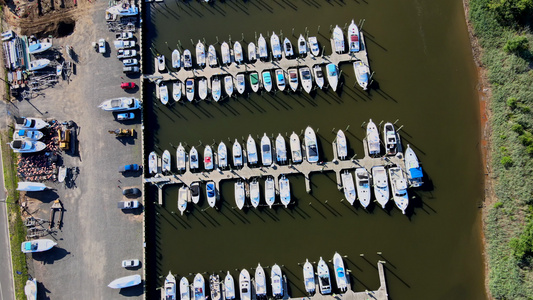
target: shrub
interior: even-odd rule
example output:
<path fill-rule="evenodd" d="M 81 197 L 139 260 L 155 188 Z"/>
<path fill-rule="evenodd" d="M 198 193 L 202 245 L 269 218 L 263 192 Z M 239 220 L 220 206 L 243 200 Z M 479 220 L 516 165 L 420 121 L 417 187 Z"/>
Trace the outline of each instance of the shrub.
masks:
<path fill-rule="evenodd" d="M 529 47 L 528 40 L 526 36 L 517 36 L 512 38 L 512 39 L 507 41 L 504 47 L 504 50 L 509 53 L 520 53 L 524 51 L 527 51 Z"/>
<path fill-rule="evenodd" d="M 520 103 L 517 104 L 520 109 L 523 113 L 529 113 L 531 111 L 530 107 L 524 104 Z"/>
<path fill-rule="evenodd" d="M 511 97 L 507 99 L 507 104 L 511 109 L 515 109 L 517 107 L 518 99 L 514 97 Z"/>
<path fill-rule="evenodd" d="M 503 203 L 500 201 L 499 201 L 495 203 L 494 206 L 495 209 L 502 207 L 503 207 Z"/>
<path fill-rule="evenodd" d="M 496 15 L 499 22 L 508 25 L 515 25 L 522 22 L 528 15 L 531 11 L 533 7 L 533 0 L 491 0 L 488 6 L 489 10 L 493 11 Z"/>
<path fill-rule="evenodd" d="M 533 145 L 528 145 L 526 149 L 526 151 L 529 155 L 533 155 Z"/>
<path fill-rule="evenodd" d="M 513 164 L 513 159 L 509 156 L 505 156 L 501 158 L 501 164 L 506 168 L 508 168 L 512 166 Z"/>
<path fill-rule="evenodd" d="M 525 229 L 522 233 L 518 238 L 512 238 L 509 243 L 514 255 L 517 259 L 522 260 L 527 255 L 531 255 L 533 252 L 533 217 L 528 222 Z"/>
<path fill-rule="evenodd" d="M 519 136 L 518 138 L 521 143 L 525 146 L 529 146 L 533 144 L 533 135 L 531 133 L 527 132 L 525 132 L 525 133 Z"/>
<path fill-rule="evenodd" d="M 521 134 L 525 131 L 523 131 L 523 126 L 519 124 L 513 124 L 511 128 L 511 130 L 519 134 Z"/>

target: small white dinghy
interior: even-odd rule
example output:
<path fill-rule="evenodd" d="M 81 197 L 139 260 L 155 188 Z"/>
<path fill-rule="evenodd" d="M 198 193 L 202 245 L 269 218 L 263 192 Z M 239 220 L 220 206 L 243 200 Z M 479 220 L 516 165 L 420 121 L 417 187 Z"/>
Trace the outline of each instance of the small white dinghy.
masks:
<path fill-rule="evenodd" d="M 407 181 L 403 172 L 400 167 L 393 167 L 388 169 L 389 174 L 389 178 L 391 183 L 392 192 L 394 201 L 396 205 L 402 212 L 402 214 L 405 214 L 409 201 L 407 190 Z"/>
<path fill-rule="evenodd" d="M 278 90 L 283 91 L 285 90 L 286 86 L 286 82 L 284 73 L 283 69 L 276 69 L 275 72 L 276 83 Z"/>
<path fill-rule="evenodd" d="M 315 65 L 314 67 L 313 65 L 313 70 L 315 82 L 320 89 L 322 89 L 324 86 L 324 75 L 322 69 L 320 65 Z"/>
<path fill-rule="evenodd" d="M 259 77 L 258 73 L 254 71 L 255 72 L 251 72 L 249 78 L 250 76 L 250 83 L 251 87 L 254 92 L 258 92 L 259 88 Z"/>
<path fill-rule="evenodd" d="M 224 78 L 224 86 L 226 94 L 230 97 L 233 95 L 234 87 L 233 81 L 233 77 L 230 75 L 226 75 Z"/>
<path fill-rule="evenodd" d="M 245 89 L 245 75 L 241 73 L 240 73 L 236 75 L 236 84 L 237 92 L 242 95 L 244 93 Z"/>
<path fill-rule="evenodd" d="M 289 79 L 289 84 L 293 92 L 297 92 L 296 91 L 298 88 L 299 83 L 298 80 L 298 70 L 294 68 L 290 68 L 288 69 Z"/>
<path fill-rule="evenodd" d="M 192 55 L 190 51 L 191 50 L 185 49 L 183 55 L 183 62 L 184 68 L 192 68 Z"/>
<path fill-rule="evenodd" d="M 211 93 L 213 100 L 217 102 L 220 100 L 221 96 L 221 83 L 219 78 L 217 77 L 219 76 L 213 76 L 211 84 Z"/>
<path fill-rule="evenodd" d="M 190 190 L 192 202 L 195 204 L 198 204 L 200 197 L 200 183 L 198 182 L 192 182 L 190 186 Z"/>
<path fill-rule="evenodd" d="M 257 54 L 256 45 L 252 42 L 251 41 L 248 45 L 248 60 L 250 63 L 254 63 L 257 59 Z"/>
<path fill-rule="evenodd" d="M 311 294 L 315 293 L 316 286 L 315 279 L 315 275 L 313 265 L 306 258 L 306 261 L 303 267 L 303 273 L 305 288 L 308 293 Z"/>
<path fill-rule="evenodd" d="M 186 168 L 186 153 L 184 148 L 182 144 L 180 143 L 176 151 L 176 167 L 178 171 L 184 171 Z M 196 153 L 196 148 L 191 149 L 191 155 L 193 151 L 193 149 Z M 196 161 L 196 165 L 198 163 L 197 159 Z M 191 165 L 191 169 L 193 168 Z"/>
<path fill-rule="evenodd" d="M 267 59 L 268 55 L 267 44 L 265 38 L 264 38 L 261 33 L 260 36 L 258 40 L 258 54 L 260 59 L 265 60 Z"/>
<path fill-rule="evenodd" d="M 272 165 L 272 150 L 270 138 L 264 132 L 264 135 L 261 140 L 261 150 L 262 162 L 263 166 L 268 166 Z"/>
<path fill-rule="evenodd" d="M 157 154 L 153 151 L 151 152 L 150 153 L 148 159 L 149 169 L 149 173 L 152 174 L 156 174 L 158 170 L 157 169 Z"/>
<path fill-rule="evenodd" d="M 309 50 L 313 56 L 317 57 L 318 55 L 319 57 L 320 49 L 318 43 L 317 37 L 316 36 L 312 36 L 308 38 Z"/>
<path fill-rule="evenodd" d="M 380 146 L 379 133 L 377 128 L 374 122 L 370 119 L 368 125 L 367 123 L 366 138 L 368 149 L 368 151 L 371 156 L 375 156 L 380 155 Z"/>
<path fill-rule="evenodd" d="M 273 58 L 278 59 L 280 59 L 282 55 L 281 45 L 280 42 L 279 38 L 277 34 L 273 32 L 270 38 L 271 44 L 272 54 Z"/>
<path fill-rule="evenodd" d="M 237 139 L 236 138 L 232 148 L 233 164 L 236 167 L 241 167 L 243 164 L 242 147 L 240 143 L 239 143 Z"/>
<path fill-rule="evenodd" d="M 276 159 L 279 164 L 284 164 L 287 160 L 287 150 L 285 141 L 284 137 L 280 134 L 277 135 L 275 144 L 276 146 Z"/>
<path fill-rule="evenodd" d="M 224 142 L 221 141 L 221 142 L 218 147 L 217 155 L 218 159 L 218 167 L 224 169 L 222 168 L 226 168 L 228 164 L 227 161 L 227 148 Z"/>
<path fill-rule="evenodd" d="M 299 68 L 299 71 L 303 89 L 309 94 L 311 92 L 313 85 L 313 81 L 311 73 L 311 70 L 309 69 L 310 68 L 306 66 L 304 67 Z"/>
<path fill-rule="evenodd" d="M 180 300 L 190 300 L 190 287 L 188 279 L 186 277 L 182 277 L 180 281 Z"/>
<path fill-rule="evenodd" d="M 302 158 L 302 153 L 300 139 L 298 135 L 294 132 L 293 132 L 290 137 L 290 146 L 292 161 L 294 163 L 301 163 L 303 159 Z"/>
<path fill-rule="evenodd" d="M 315 132 L 310 126 L 308 126 L 305 131 L 304 141 L 306 150 L 306 157 L 309 163 L 317 163 L 319 159 L 317 140 Z"/>
<path fill-rule="evenodd" d="M 216 67 L 218 64 L 216 50 L 214 46 L 212 45 L 211 44 L 208 48 L 208 63 L 210 67 Z"/>
<path fill-rule="evenodd" d="M 258 158 L 257 149 L 255 141 L 252 137 L 253 136 L 249 135 L 247 141 L 247 159 L 249 164 L 253 165 L 258 163 Z"/>
<path fill-rule="evenodd" d="M 370 203 L 371 194 L 370 187 L 371 183 L 370 175 L 368 171 L 364 168 L 357 168 L 355 171 L 356 188 L 359 200 L 362 206 L 366 209 Z"/>
<path fill-rule="evenodd" d="M 190 151 L 189 156 L 189 166 L 191 170 L 194 170 L 199 168 L 199 159 L 198 152 L 194 146 L 193 146 Z M 178 160 L 179 162 L 179 157 Z"/>
<path fill-rule="evenodd" d="M 272 80 L 270 70 L 266 70 L 262 72 L 262 74 L 263 86 L 266 91 L 269 92 L 272 90 Z"/>
<path fill-rule="evenodd" d="M 338 130 L 336 140 L 337 157 L 342 160 L 346 159 L 347 155 L 347 142 L 346 137 L 343 131 L 342 130 Z"/>
<path fill-rule="evenodd" d="M 338 90 L 337 89 L 338 83 L 338 76 L 339 78 L 338 70 L 337 66 L 333 63 L 331 63 L 326 66 L 327 72 L 327 77 L 329 84 L 333 90 L 334 91 Z"/>
<path fill-rule="evenodd" d="M 43 183 L 33 182 L 18 182 L 18 185 L 17 190 L 20 191 L 26 191 L 31 192 L 38 191 L 42 191 L 49 188 Z"/>
<path fill-rule="evenodd" d="M 239 64 L 243 62 L 243 53 L 242 44 L 241 46 L 240 42 L 236 41 L 234 44 L 233 48 L 234 50 L 234 59 L 237 64 Z"/>
<path fill-rule="evenodd" d="M 238 208 L 242 210 L 245 204 L 245 189 L 244 182 L 243 182 L 239 180 L 239 181 L 235 183 L 234 190 L 236 204 Z"/>
<path fill-rule="evenodd" d="M 207 79 L 202 77 L 203 78 L 199 79 L 198 86 L 198 93 L 199 97 L 201 100 L 205 100 L 207 97 L 208 92 L 207 89 Z"/>
<path fill-rule="evenodd" d="M 207 144 L 204 150 L 204 169 L 207 170 L 213 170 L 214 167 L 213 158 L 212 148 L 208 145 Z"/>
<path fill-rule="evenodd" d="M 346 199 L 352 206 L 356 199 L 356 190 L 355 190 L 353 177 L 349 171 L 345 170 L 341 175 L 342 185 L 343 185 L 344 195 Z"/>
<path fill-rule="evenodd" d="M 108 287 L 115 289 L 118 289 L 130 287 L 137 285 L 141 283 L 141 276 L 139 275 L 129 275 L 131 276 L 127 276 L 116 279 L 109 284 L 108 283 Z"/>
<path fill-rule="evenodd" d="M 307 43 L 305 39 L 301 33 L 298 40 L 298 52 L 300 55 L 304 55 L 307 54 Z"/>
<path fill-rule="evenodd" d="M 368 88 L 370 78 L 370 74 L 369 67 L 361 61 L 357 61 L 353 63 L 354 71 L 356 76 L 356 80 L 363 90 L 367 90 Z"/>
<path fill-rule="evenodd" d="M 185 84 L 186 96 L 189 102 L 192 102 L 194 99 L 195 94 L 194 85 L 194 78 L 188 78 Z"/>
<path fill-rule="evenodd" d="M 250 184 L 250 197 L 251 203 L 254 208 L 256 208 L 259 206 L 260 200 L 260 194 L 259 183 L 258 181 L 254 179 Z"/>
<path fill-rule="evenodd" d="M 274 180 L 270 175 L 265 181 L 265 201 L 270 208 L 271 208 L 275 201 L 275 184 Z"/>
<path fill-rule="evenodd" d="M 221 46 L 222 59 L 222 63 L 226 65 L 227 65 L 231 64 L 231 60 L 229 44 L 228 46 L 227 42 L 223 42 Z"/>
<path fill-rule="evenodd" d="M 165 150 L 162 155 L 162 172 L 170 172 L 171 168 L 171 159 L 170 152 L 167 150 Z"/>
<path fill-rule="evenodd" d="M 172 65 L 174 69 L 178 70 L 181 66 L 181 55 L 179 51 L 180 50 L 174 49 L 172 53 Z"/>
<path fill-rule="evenodd" d="M 180 212 L 182 216 L 185 211 L 186 211 L 188 200 L 189 202 L 189 188 L 184 185 L 179 189 L 178 193 L 178 197 L 177 206 Z"/>
<path fill-rule="evenodd" d="M 372 169 L 372 174 L 374 186 L 374 193 L 376 200 L 382 207 L 384 209 L 386 205 L 390 198 L 389 186 L 388 181 L 387 173 L 384 166 L 374 166 Z"/>
<path fill-rule="evenodd" d="M 166 66 L 165 65 L 165 59 L 164 55 L 160 55 L 156 57 L 156 61 L 158 70 L 160 72 L 164 71 Z"/>
<path fill-rule="evenodd" d="M 173 99 L 177 102 L 181 99 L 182 95 L 182 85 L 181 81 L 177 80 L 179 81 L 174 82 L 173 85 L 172 89 L 173 95 Z"/>
<path fill-rule="evenodd" d="M 281 199 L 282 204 L 287 208 L 290 203 L 291 199 L 290 188 L 290 184 L 289 180 L 284 176 L 286 175 L 282 175 L 282 177 L 279 181 L 280 201 Z"/>
<path fill-rule="evenodd" d="M 284 43 L 284 53 L 286 58 L 290 58 L 290 57 L 294 56 L 294 52 L 292 44 L 288 38 L 286 37 L 285 36 Z"/>
<path fill-rule="evenodd" d="M 205 47 L 203 43 L 199 40 L 196 46 L 196 57 L 197 65 L 201 67 L 205 67 L 206 63 Z"/>
<path fill-rule="evenodd" d="M 162 83 L 161 82 L 158 88 L 159 88 L 159 97 L 162 104 L 165 105 L 168 103 L 169 97 L 168 92 L 168 88 L 166 84 Z"/>

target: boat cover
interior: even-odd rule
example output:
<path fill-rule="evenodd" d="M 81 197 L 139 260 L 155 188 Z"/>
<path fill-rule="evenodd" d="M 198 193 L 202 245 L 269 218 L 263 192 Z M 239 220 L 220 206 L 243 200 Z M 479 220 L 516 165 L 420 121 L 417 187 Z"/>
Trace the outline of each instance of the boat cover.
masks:
<path fill-rule="evenodd" d="M 410 175 L 413 178 L 422 178 L 423 176 L 422 168 L 420 167 L 416 168 L 411 168 L 409 169 Z"/>
<path fill-rule="evenodd" d="M 41 43 L 38 43 L 34 44 L 30 44 L 29 47 L 29 52 L 31 53 L 40 49 L 41 47 Z"/>
<path fill-rule="evenodd" d="M 32 246 L 31 242 L 27 242 L 26 244 L 25 242 L 25 250 L 29 250 L 28 251 L 32 250 Z"/>

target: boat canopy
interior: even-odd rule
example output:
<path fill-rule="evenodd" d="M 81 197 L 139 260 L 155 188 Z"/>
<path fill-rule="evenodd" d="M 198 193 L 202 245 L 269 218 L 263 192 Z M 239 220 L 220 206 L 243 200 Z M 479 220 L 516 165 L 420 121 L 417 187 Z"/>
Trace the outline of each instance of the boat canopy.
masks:
<path fill-rule="evenodd" d="M 423 176 L 422 168 L 420 167 L 416 168 L 411 168 L 409 169 L 410 175 L 413 178 L 422 178 Z"/>
<path fill-rule="evenodd" d="M 37 249 L 37 247 L 33 247 L 33 244 L 31 242 L 27 242 L 26 244 L 25 242 L 25 250 L 28 250 L 29 251 Z"/>

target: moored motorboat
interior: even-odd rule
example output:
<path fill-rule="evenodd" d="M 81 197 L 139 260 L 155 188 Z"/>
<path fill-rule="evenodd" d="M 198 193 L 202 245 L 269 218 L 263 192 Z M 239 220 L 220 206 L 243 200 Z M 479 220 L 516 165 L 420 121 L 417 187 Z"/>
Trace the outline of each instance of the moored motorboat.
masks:
<path fill-rule="evenodd" d="M 343 53 L 345 50 L 344 40 L 344 36 L 341 28 L 337 25 L 336 26 L 333 32 L 334 47 L 334 51 L 338 53 Z"/>
<path fill-rule="evenodd" d="M 352 19 L 351 23 L 348 28 L 348 35 L 349 51 L 352 53 L 359 52 L 360 48 L 359 36 L 359 32 L 358 28 L 353 19 Z"/>
<path fill-rule="evenodd" d="M 276 68 L 275 73 L 276 82 L 278 90 L 283 91 L 285 90 L 286 84 L 285 75 L 283 69 L 277 69 Z"/>
<path fill-rule="evenodd" d="M 155 174 L 158 172 L 157 167 L 157 159 L 158 161 L 157 154 L 153 151 L 149 154 L 148 158 L 149 172 L 151 174 Z"/>
<path fill-rule="evenodd" d="M 248 163 L 253 165 L 258 163 L 258 158 L 257 149 L 255 141 L 252 137 L 253 136 L 249 135 L 247 141 L 247 159 Z"/>
<path fill-rule="evenodd" d="M 181 67 L 181 55 L 178 49 L 174 49 L 172 53 L 172 64 L 173 68 L 177 70 L 178 69 Z"/>
<path fill-rule="evenodd" d="M 258 181 L 254 179 L 250 184 L 250 197 L 251 203 L 254 208 L 256 208 L 259 206 L 260 200 L 260 194 L 259 183 Z"/>
<path fill-rule="evenodd" d="M 206 145 L 204 151 L 204 169 L 207 170 L 213 170 L 214 167 L 213 158 L 212 148 L 208 145 Z"/>
<path fill-rule="evenodd" d="M 236 138 L 232 148 L 233 164 L 236 167 L 241 167 L 243 164 L 242 147 L 240 143 L 239 143 L 237 139 Z"/>
<path fill-rule="evenodd" d="M 245 89 L 245 75 L 242 73 L 240 73 L 236 75 L 236 88 L 238 93 L 242 95 L 244 93 Z"/>
<path fill-rule="evenodd" d="M 194 300 L 205 300 L 205 281 L 202 275 L 198 273 L 198 274 L 195 275 L 193 283 L 193 290 Z"/>
<path fill-rule="evenodd" d="M 231 62 L 230 50 L 229 46 L 227 42 L 223 42 L 221 46 L 222 62 L 222 64 L 229 65 Z"/>
<path fill-rule="evenodd" d="M 395 155 L 398 151 L 398 147 L 399 141 L 396 130 L 395 129 L 393 124 L 389 122 L 388 122 L 384 124 L 383 131 L 383 137 L 385 146 L 386 154 L 389 155 Z"/>
<path fill-rule="evenodd" d="M 259 88 L 259 77 L 258 73 L 254 71 L 255 72 L 251 72 L 249 78 L 250 76 L 250 83 L 251 87 L 254 92 L 258 92 Z"/>
<path fill-rule="evenodd" d="M 180 281 L 180 300 L 190 300 L 190 287 L 188 279 L 186 277 L 182 277 Z"/>
<path fill-rule="evenodd" d="M 290 188 L 290 184 L 289 180 L 284 176 L 286 175 L 282 175 L 281 179 L 279 179 L 279 183 L 280 199 L 283 205 L 287 208 L 290 203 L 291 199 Z"/>
<path fill-rule="evenodd" d="M 260 264 L 259 263 L 255 271 L 255 278 L 254 276 L 255 282 L 255 290 L 257 298 L 263 298 L 267 296 L 266 277 L 264 270 Z"/>
<path fill-rule="evenodd" d="M 341 173 L 341 179 L 343 187 L 344 193 L 344 195 L 346 199 L 352 206 L 356 199 L 356 191 L 354 185 L 353 177 L 349 171 L 346 170 Z"/>
<path fill-rule="evenodd" d="M 211 93 L 214 101 L 215 100 L 217 102 L 220 100 L 221 96 L 221 89 L 222 89 L 220 80 L 217 75 L 212 77 L 211 88 Z"/>
<path fill-rule="evenodd" d="M 321 256 L 317 266 L 317 272 L 319 285 L 320 293 L 324 295 L 331 293 L 331 281 L 329 269 L 325 261 L 324 261 Z"/>
<path fill-rule="evenodd" d="M 129 2 L 123 1 L 117 5 L 109 7 L 106 11 L 107 12 L 113 15 L 122 16 L 134 16 L 138 14 L 139 10 L 137 6 L 129 4 L 131 3 Z"/>
<path fill-rule="evenodd" d="M 288 38 L 286 37 L 283 44 L 284 46 L 284 53 L 286 58 L 288 58 L 294 56 L 294 52 L 292 44 Z"/>
<path fill-rule="evenodd" d="M 370 77 L 370 72 L 368 66 L 361 61 L 359 60 L 353 63 L 354 71 L 358 84 L 360 85 L 363 90 L 367 90 L 368 88 Z"/>
<path fill-rule="evenodd" d="M 46 121 L 38 118 L 36 118 L 16 117 L 15 120 L 15 129 L 41 130 L 40 129 L 50 126 L 49 125 Z M 108 100 L 103 103 L 109 102 L 111 101 L 112 100 Z M 112 110 L 110 109 L 106 109 L 102 108 L 105 110 Z M 109 104 L 111 107 L 110 103 Z"/>
<path fill-rule="evenodd" d="M 326 73 L 329 85 L 330 85 L 334 92 L 335 91 L 336 91 L 338 85 L 338 81 L 339 77 L 337 65 L 333 63 L 331 63 L 326 66 L 327 73 Z"/>
<path fill-rule="evenodd" d="M 355 171 L 356 191 L 357 189 L 358 198 L 361 205 L 366 209 L 370 203 L 371 193 L 370 189 L 371 181 L 370 175 L 368 171 L 364 168 L 357 168 Z"/>
<path fill-rule="evenodd" d="M 298 70 L 294 68 L 290 68 L 288 69 L 289 79 L 289 84 L 293 92 L 297 92 L 296 91 L 298 88 L 299 83 L 298 80 Z"/>
<path fill-rule="evenodd" d="M 18 129 L 20 130 L 15 130 L 13 134 L 13 140 L 25 140 L 36 141 L 41 139 L 44 135 L 41 131 L 36 130 Z"/>
<path fill-rule="evenodd" d="M 200 197 L 200 183 L 198 182 L 193 182 L 190 187 L 191 199 L 194 204 L 198 204 Z"/>
<path fill-rule="evenodd" d="M 210 207 L 215 207 L 216 204 L 217 194 L 215 183 L 212 181 L 208 181 L 206 184 L 206 191 L 208 203 Z"/>
<path fill-rule="evenodd" d="M 235 183 L 234 187 L 235 201 L 238 208 L 242 210 L 245 204 L 245 186 L 243 181 L 240 180 Z"/>
<path fill-rule="evenodd" d="M 42 69 L 46 67 L 50 64 L 51 61 L 48 59 L 36 59 L 38 60 L 34 60 L 30 61 L 28 68 L 29 71 L 34 71 Z"/>
<path fill-rule="evenodd" d="M 320 67 L 318 64 L 313 66 L 313 71 L 315 82 L 320 89 L 322 89 L 324 86 L 324 76 L 321 65 Z"/>
<path fill-rule="evenodd" d="M 32 153 L 39 152 L 45 149 L 46 148 L 46 144 L 42 142 L 38 141 L 26 140 L 15 140 L 10 143 L 9 144 L 14 153 Z"/>
<path fill-rule="evenodd" d="M 194 86 L 194 78 L 188 78 L 186 81 L 185 85 L 186 95 L 187 98 L 190 102 L 194 100 L 195 93 Z"/>
<path fill-rule="evenodd" d="M 257 59 L 257 52 L 256 45 L 252 42 L 251 41 L 248 45 L 248 60 L 250 63 L 254 63 Z"/>
<path fill-rule="evenodd" d="M 346 137 L 343 131 L 342 130 L 338 130 L 336 138 L 336 143 L 337 157 L 342 160 L 346 159 L 347 155 L 347 142 Z"/>
<path fill-rule="evenodd" d="M 320 50 L 316 36 L 310 36 L 312 37 L 308 37 L 309 49 L 312 55 L 316 57 L 319 56 Z"/>
<path fill-rule="evenodd" d="M 120 112 L 124 111 L 135 110 L 140 108 L 140 103 L 138 99 L 131 97 L 119 97 L 121 98 L 116 98 L 107 100 L 101 103 L 98 107 L 106 111 Z M 39 129 L 41 128 L 37 128 L 35 129 Z"/>
<path fill-rule="evenodd" d="M 38 191 L 42 191 L 49 188 L 43 183 L 33 182 L 18 182 L 17 185 L 17 189 L 15 190 L 22 191 L 33 192 Z"/>
<path fill-rule="evenodd" d="M 165 62 L 165 56 L 163 55 L 159 55 L 156 57 L 157 67 L 158 71 L 160 72 L 164 71 L 166 67 Z"/>
<path fill-rule="evenodd" d="M 273 32 L 270 38 L 271 46 L 272 50 L 272 54 L 273 58 L 278 59 L 280 59 L 282 55 L 280 41 L 278 35 L 274 32 Z"/>
<path fill-rule="evenodd" d="M 367 125 L 366 135 L 366 139 L 368 147 L 368 151 L 371 156 L 375 156 L 380 155 L 380 143 L 378 130 L 374 122 L 370 119 L 368 124 Z"/>
<path fill-rule="evenodd" d="M 390 182 L 391 182 L 391 186 L 393 198 L 396 205 L 402 212 L 402 214 L 405 214 L 409 201 L 407 190 L 407 182 L 403 173 L 400 167 L 393 167 L 388 169 Z"/>
<path fill-rule="evenodd" d="M 270 175 L 265 181 L 265 201 L 270 208 L 271 208 L 275 201 L 275 184 L 274 180 Z"/>
<path fill-rule="evenodd" d="M 275 298 L 282 298 L 283 296 L 283 287 L 282 272 L 280 267 L 276 264 L 272 265 L 271 274 L 272 295 Z"/>
<path fill-rule="evenodd" d="M 242 269 L 239 276 L 239 284 L 240 300 L 250 300 L 251 298 L 251 280 L 249 272 L 245 269 Z"/>
<path fill-rule="evenodd" d="M 208 50 L 208 65 L 211 67 L 216 67 L 218 64 L 216 50 L 214 46 L 213 45 L 209 45 Z"/>
<path fill-rule="evenodd" d="M 173 275 L 170 270 L 169 272 L 165 279 L 163 288 L 161 291 L 163 300 L 175 300 L 176 298 L 176 280 L 174 275 Z"/>
<path fill-rule="evenodd" d="M 177 206 L 180 212 L 182 216 L 187 207 L 187 204 L 189 200 L 189 188 L 184 185 L 179 189 L 178 193 L 178 197 Z"/>
<path fill-rule="evenodd" d="M 166 84 L 162 82 L 159 86 L 159 97 L 162 104 L 165 105 L 168 103 L 169 99 L 168 88 Z"/>
<path fill-rule="evenodd" d="M 230 97 L 233 95 L 234 87 L 233 79 L 232 75 L 226 75 L 224 78 L 224 86 L 226 94 Z"/>
<path fill-rule="evenodd" d="M 304 55 L 307 54 L 307 43 L 305 39 L 301 33 L 298 40 L 298 52 L 300 55 Z"/>
<path fill-rule="evenodd" d="M 176 151 L 176 167 L 178 171 L 182 171 L 186 169 L 186 154 L 185 149 L 182 144 L 183 143 L 180 143 Z M 196 156 L 195 166 L 195 168 L 198 163 L 197 156 L 196 148 L 195 150 L 194 146 L 191 150 L 191 156 L 194 155 Z M 192 160 L 190 168 L 193 169 L 192 164 Z M 194 151 L 195 153 L 192 152 Z"/>
<path fill-rule="evenodd" d="M 173 94 L 173 98 L 176 102 L 180 100 L 181 100 L 182 94 L 182 84 L 179 80 L 175 82 L 174 81 L 172 90 Z"/>
<path fill-rule="evenodd" d="M 306 152 L 306 157 L 309 163 L 317 163 L 319 159 L 317 140 L 316 135 L 313 129 L 309 126 L 308 126 L 305 131 L 304 144 L 305 142 Z"/>
<path fill-rule="evenodd" d="M 267 59 L 268 55 L 268 53 L 266 39 L 260 33 L 260 36 L 258 40 L 258 52 L 259 58 L 263 60 Z"/>
<path fill-rule="evenodd" d="M 264 132 L 264 135 L 261 140 L 261 148 L 262 164 L 265 166 L 270 166 L 272 163 L 272 150 L 270 138 Z"/>
<path fill-rule="evenodd" d="M 290 137 L 290 146 L 292 161 L 294 163 L 298 163 L 302 162 L 302 153 L 300 139 L 298 135 L 294 132 L 293 132 Z"/>
<path fill-rule="evenodd" d="M 120 289 L 134 286 L 140 284 L 142 280 L 140 275 L 132 275 L 123 277 L 113 280 L 109 285 L 108 283 L 108 287 L 115 289 Z"/>
<path fill-rule="evenodd" d="M 210 289 L 211 299 L 214 300 L 221 300 L 220 281 L 219 275 L 215 274 L 211 274 L 209 279 L 210 281 Z"/>
<path fill-rule="evenodd" d="M 192 68 L 192 55 L 189 49 L 185 49 L 183 53 L 183 64 L 184 68 Z"/>
<path fill-rule="evenodd" d="M 263 86 L 266 91 L 269 92 L 272 90 L 272 81 L 271 74 L 270 70 L 266 70 L 262 72 L 262 74 Z"/>
<path fill-rule="evenodd" d="M 196 45 L 196 57 L 197 65 L 201 67 L 203 67 L 206 65 L 206 61 L 205 48 L 204 44 L 199 40 L 197 44 Z"/>
<path fill-rule="evenodd" d="M 304 67 L 299 68 L 300 77 L 302 84 L 303 89 L 308 93 L 310 93 L 312 89 L 313 85 L 313 81 L 311 73 L 311 70 L 309 69 L 310 68 L 306 66 Z"/>
<path fill-rule="evenodd" d="M 21 244 L 21 251 L 24 253 L 32 253 L 41 252 L 49 250 L 58 244 L 52 240 L 48 239 L 35 239 L 37 240 L 26 241 Z"/>
<path fill-rule="evenodd" d="M 189 156 L 189 166 L 191 170 L 194 170 L 199 168 L 199 159 L 198 152 L 194 146 L 193 146 L 190 151 Z M 179 158 L 178 159 L 179 161 Z"/>
<path fill-rule="evenodd" d="M 282 164 L 286 162 L 287 160 L 287 150 L 285 141 L 284 137 L 280 134 L 278 134 L 278 136 L 276 138 L 276 159 L 279 164 Z"/>
<path fill-rule="evenodd" d="M 27 300 L 36 300 L 37 298 L 37 290 L 38 292 L 37 282 L 35 278 L 31 279 L 28 279 L 24 288 L 24 292 L 26 296 Z"/>
<path fill-rule="evenodd" d="M 407 176 L 410 186 L 415 187 L 420 187 L 423 183 L 422 178 L 423 180 L 423 173 L 422 168 L 419 163 L 418 159 L 413 149 L 412 149 L 408 143 L 405 153 L 405 157 L 404 159 L 407 172 Z"/>
<path fill-rule="evenodd" d="M 222 140 L 218 147 L 217 155 L 218 159 L 218 167 L 221 168 L 226 168 L 228 164 L 227 161 L 227 148 L 224 142 Z"/>
<path fill-rule="evenodd" d="M 230 300 L 235 299 L 235 283 L 233 277 L 230 273 L 229 271 L 228 271 L 225 277 L 224 282 L 224 292 L 225 300 Z"/>
<path fill-rule="evenodd" d="M 316 288 L 315 277 L 314 269 L 312 264 L 306 258 L 306 261 L 303 267 L 303 273 L 304 283 L 306 291 L 310 294 L 314 293 Z"/>
<path fill-rule="evenodd" d="M 171 168 L 171 159 L 170 152 L 167 150 L 165 150 L 162 155 L 162 172 L 170 172 Z"/>
<path fill-rule="evenodd" d="M 337 288 L 342 292 L 346 292 L 348 285 L 348 281 L 343 261 L 341 255 L 336 252 L 334 255 L 333 259 Z"/>
<path fill-rule="evenodd" d="M 236 41 L 234 44 L 233 48 L 234 50 L 234 58 L 235 62 L 239 64 L 243 62 L 243 51 L 242 46 L 239 41 Z"/>
<path fill-rule="evenodd" d="M 207 83 L 207 79 L 203 77 L 199 79 L 198 84 L 198 93 L 199 97 L 201 100 L 205 100 L 207 98 L 208 90 Z"/>
<path fill-rule="evenodd" d="M 388 179 L 386 170 L 384 166 L 373 166 L 372 169 L 372 173 L 374 194 L 377 201 L 384 209 L 390 198 Z"/>

